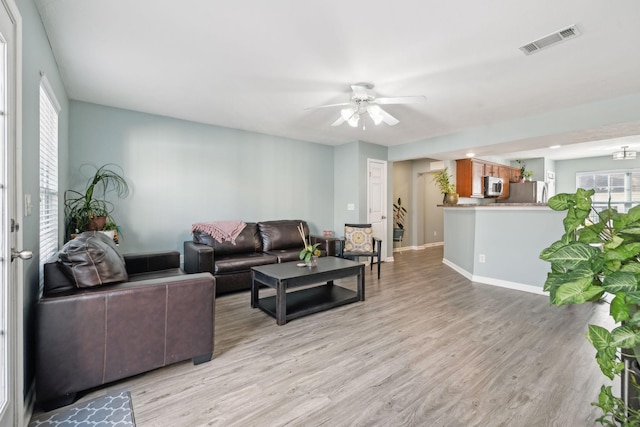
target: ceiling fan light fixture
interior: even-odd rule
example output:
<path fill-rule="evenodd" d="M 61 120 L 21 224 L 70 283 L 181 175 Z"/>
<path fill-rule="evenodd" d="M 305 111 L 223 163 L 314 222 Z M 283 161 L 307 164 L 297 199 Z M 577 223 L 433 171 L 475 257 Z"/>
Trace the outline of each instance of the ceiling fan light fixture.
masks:
<path fill-rule="evenodd" d="M 348 124 L 352 127 L 357 127 L 358 125 L 359 119 L 359 115 L 357 112 L 353 112 L 350 118 L 347 120 Z"/>
<path fill-rule="evenodd" d="M 379 125 L 383 120 L 383 116 L 381 110 L 381 108 L 377 105 L 373 104 L 369 104 L 366 108 L 375 125 Z"/>
<path fill-rule="evenodd" d="M 355 112 L 353 108 L 343 108 L 340 113 L 342 118 L 344 121 L 348 121 L 354 114 Z"/>
<path fill-rule="evenodd" d="M 635 159 L 636 157 L 636 152 L 634 151 L 627 151 L 628 146 L 627 146 L 620 147 L 624 150 L 622 151 L 614 152 L 612 158 L 613 156 L 613 160 L 618 160 Z"/>

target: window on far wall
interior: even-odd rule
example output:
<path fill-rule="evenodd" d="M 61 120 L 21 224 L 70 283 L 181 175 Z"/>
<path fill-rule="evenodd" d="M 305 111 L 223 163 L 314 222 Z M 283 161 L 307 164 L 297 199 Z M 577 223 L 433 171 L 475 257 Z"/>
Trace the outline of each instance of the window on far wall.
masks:
<path fill-rule="evenodd" d="M 39 183 L 39 209 L 40 215 L 39 219 L 40 229 L 39 233 L 40 241 L 39 248 L 40 260 L 39 270 L 40 288 L 42 290 L 44 280 L 43 276 L 44 264 L 52 259 L 58 249 L 58 143 L 58 116 L 60 108 L 45 76 L 40 83 L 40 144 Z"/>
<path fill-rule="evenodd" d="M 631 208 L 640 204 L 640 170 L 618 170 L 616 171 L 582 172 L 576 174 L 576 182 L 577 188 L 590 189 L 594 189 L 595 193 L 592 199 L 594 208 L 598 211 L 607 208 L 610 201 L 612 207 L 621 213 L 626 213 Z"/>

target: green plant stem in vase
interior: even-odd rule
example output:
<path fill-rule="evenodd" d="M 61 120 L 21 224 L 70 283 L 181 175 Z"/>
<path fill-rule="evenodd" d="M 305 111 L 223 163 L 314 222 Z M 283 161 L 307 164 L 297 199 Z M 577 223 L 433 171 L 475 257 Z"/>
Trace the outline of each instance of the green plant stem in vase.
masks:
<path fill-rule="evenodd" d="M 318 250 L 319 243 L 314 244 L 310 244 L 307 240 L 305 235 L 304 228 L 302 222 L 297 228 L 299 232 L 303 242 L 303 248 L 299 255 L 299 259 L 303 261 L 308 264 L 312 261 L 312 257 L 318 257 L 321 253 L 319 249 Z"/>

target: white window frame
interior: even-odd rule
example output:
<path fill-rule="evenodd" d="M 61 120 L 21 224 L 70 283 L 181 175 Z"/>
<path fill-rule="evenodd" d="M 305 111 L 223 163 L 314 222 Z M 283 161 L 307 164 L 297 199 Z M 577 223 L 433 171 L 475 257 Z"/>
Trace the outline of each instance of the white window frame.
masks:
<path fill-rule="evenodd" d="M 58 185 L 59 177 L 58 173 L 59 157 L 59 115 L 61 108 L 47 78 L 43 74 L 40 85 L 40 125 L 39 188 L 39 222 L 40 226 L 39 235 L 40 239 L 39 252 L 39 270 L 40 288 L 42 292 L 44 280 L 44 264 L 50 261 L 57 252 L 59 245 L 59 225 L 58 214 L 59 198 Z"/>
<path fill-rule="evenodd" d="M 640 196 L 634 200 L 633 196 L 632 185 L 632 174 L 640 175 L 640 169 L 635 168 L 633 169 L 628 169 L 608 170 L 598 171 L 580 172 L 576 173 L 576 188 L 592 189 L 580 185 L 580 177 L 599 175 L 624 175 L 624 191 L 625 199 L 622 201 L 611 201 L 611 206 L 621 213 L 626 213 L 631 208 L 640 204 Z M 593 204 L 594 209 L 599 212 L 599 211 L 608 207 L 608 202 L 594 201 Z M 610 195 L 610 180 L 609 178 L 608 191 Z"/>

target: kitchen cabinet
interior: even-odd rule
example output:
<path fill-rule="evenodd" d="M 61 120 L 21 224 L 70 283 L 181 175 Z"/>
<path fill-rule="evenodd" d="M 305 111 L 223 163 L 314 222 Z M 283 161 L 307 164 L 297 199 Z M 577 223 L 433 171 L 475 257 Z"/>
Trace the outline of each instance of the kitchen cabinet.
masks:
<path fill-rule="evenodd" d="M 509 197 L 510 180 L 512 167 L 508 166 L 500 166 L 498 169 L 498 177 L 502 178 L 503 182 L 503 188 L 502 195 L 497 198 L 500 200 L 505 199 Z"/>
<path fill-rule="evenodd" d="M 513 182 L 519 182 L 521 178 L 520 169 L 518 168 L 514 168 L 512 167 L 510 171 L 510 181 Z"/>
<path fill-rule="evenodd" d="M 456 189 L 460 197 L 484 198 L 484 187 L 483 176 L 495 176 L 503 179 L 503 192 L 499 199 L 506 199 L 509 195 L 509 182 L 514 180 L 514 172 L 519 178 L 519 169 L 508 166 L 490 162 L 479 159 L 460 159 L 456 161 Z"/>
<path fill-rule="evenodd" d="M 484 168 L 484 175 L 482 176 L 499 176 L 498 169 L 499 171 L 499 166 L 491 163 L 486 163 L 485 161 Z"/>
<path fill-rule="evenodd" d="M 474 159 L 461 159 L 456 161 L 456 190 L 460 197 L 483 197 L 483 177 L 485 173 L 485 162 Z"/>

